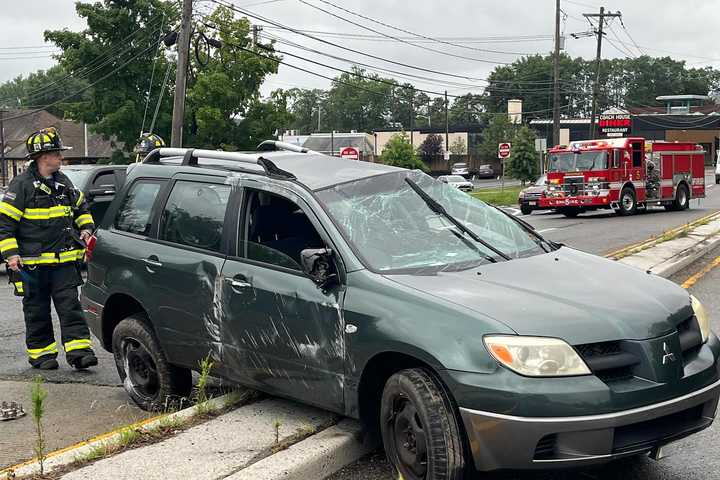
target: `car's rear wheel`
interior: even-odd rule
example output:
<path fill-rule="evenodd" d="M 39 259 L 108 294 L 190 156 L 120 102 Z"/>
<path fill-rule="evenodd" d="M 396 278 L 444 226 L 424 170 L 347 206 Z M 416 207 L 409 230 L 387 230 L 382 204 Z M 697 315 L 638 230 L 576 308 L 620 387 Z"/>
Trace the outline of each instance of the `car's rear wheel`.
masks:
<path fill-rule="evenodd" d="M 528 205 L 521 205 L 520 208 L 521 213 L 524 215 L 528 215 L 532 213 L 533 209 Z"/>
<path fill-rule="evenodd" d="M 389 378 L 385 385 L 382 397 L 380 416 L 381 430 L 384 447 L 388 458 L 403 479 L 408 480 L 432 479 L 437 480 L 459 480 L 464 474 L 464 456 L 460 430 L 453 406 L 443 386 L 427 370 L 415 368 L 400 371 Z"/>
<path fill-rule="evenodd" d="M 192 378 L 190 370 L 172 365 L 166 359 L 153 332 L 143 316 L 136 315 L 127 318 L 120 322 L 113 332 L 112 341 L 113 352 L 118 373 L 125 389 L 136 404 L 146 410 L 161 410 L 173 407 L 182 399 L 189 396 L 192 388 Z"/>

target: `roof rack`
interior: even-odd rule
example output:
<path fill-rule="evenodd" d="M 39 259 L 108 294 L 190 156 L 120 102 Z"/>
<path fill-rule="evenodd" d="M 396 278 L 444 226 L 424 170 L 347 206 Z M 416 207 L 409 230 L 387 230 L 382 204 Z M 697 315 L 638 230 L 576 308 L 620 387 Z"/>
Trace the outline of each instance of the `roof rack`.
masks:
<path fill-rule="evenodd" d="M 262 142 L 257 146 L 256 150 L 259 151 L 280 151 L 278 150 L 289 151 L 299 153 L 318 153 L 318 152 L 296 145 L 284 142 L 272 140 L 267 140 Z"/>
<path fill-rule="evenodd" d="M 224 161 L 231 161 L 248 164 L 257 165 L 263 168 L 263 172 L 251 170 L 246 170 L 250 173 L 263 174 L 272 178 L 287 180 L 296 180 L 295 175 L 278 167 L 271 161 L 259 155 L 235 152 L 228 152 L 217 150 L 194 149 L 188 148 L 161 148 L 153 150 L 143 161 L 142 164 L 160 164 L 161 158 L 178 157 L 182 157 L 181 166 L 199 166 L 198 159 L 212 159 Z"/>

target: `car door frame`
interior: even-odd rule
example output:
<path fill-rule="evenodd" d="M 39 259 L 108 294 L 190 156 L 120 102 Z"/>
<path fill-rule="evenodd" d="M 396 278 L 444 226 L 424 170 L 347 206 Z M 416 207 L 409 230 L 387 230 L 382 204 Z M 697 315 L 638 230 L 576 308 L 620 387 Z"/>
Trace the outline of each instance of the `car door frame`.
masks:
<path fill-rule="evenodd" d="M 262 191 L 280 196 L 294 203 L 302 209 L 325 244 L 333 250 L 338 277 L 336 310 L 339 314 L 337 330 L 342 344 L 342 354 L 338 373 L 342 383 L 341 388 L 333 402 L 324 403 L 294 395 L 287 390 L 277 389 L 259 383 L 247 376 L 238 377 L 238 371 L 242 372 L 244 365 L 236 359 L 228 361 L 226 367 L 234 374 L 233 379 L 273 394 L 301 400 L 306 403 L 341 412 L 344 411 L 345 382 L 347 370 L 347 341 L 344 322 L 343 303 L 347 288 L 346 277 L 347 273 L 345 260 L 327 225 L 321 219 L 319 213 L 324 212 L 316 199 L 299 187 L 290 185 L 284 186 L 261 179 L 241 179 L 237 193 L 240 198 L 236 216 L 232 220 L 237 232 L 234 241 L 230 243 L 226 265 L 242 264 L 295 276 L 312 283 L 312 279 L 301 270 L 296 270 L 247 258 L 245 251 L 241 248 L 246 235 L 245 231 L 249 205 L 247 201 L 249 190 Z M 239 356 L 246 358 L 251 356 L 246 351 Z M 231 316 L 225 323 L 227 324 L 232 320 Z M 313 284 L 312 288 L 319 288 Z M 248 345 L 240 347 L 246 349 Z"/>

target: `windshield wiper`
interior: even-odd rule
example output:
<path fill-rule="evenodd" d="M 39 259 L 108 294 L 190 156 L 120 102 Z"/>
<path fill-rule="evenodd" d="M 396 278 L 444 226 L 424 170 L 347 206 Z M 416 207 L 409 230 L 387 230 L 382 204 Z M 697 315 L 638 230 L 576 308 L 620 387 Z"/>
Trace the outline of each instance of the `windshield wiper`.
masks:
<path fill-rule="evenodd" d="M 475 233 L 447 212 L 445 208 L 428 194 L 415 182 L 409 178 L 405 178 L 405 180 L 408 184 L 424 201 L 429 208 L 435 213 L 443 216 L 459 229 L 459 230 L 472 238 L 472 239 L 481 244 L 505 260 L 510 260 L 510 257 L 481 238 Z"/>
<path fill-rule="evenodd" d="M 460 233 L 453 231 L 450 232 L 455 236 L 469 248 L 481 255 L 481 257 L 493 263 L 497 263 L 497 260 L 491 256 L 484 253 L 474 244 L 472 243 Z"/>
<path fill-rule="evenodd" d="M 529 223 L 507 212 L 501 208 L 494 205 L 491 206 L 513 220 L 521 226 L 530 236 L 534 238 L 535 242 L 546 252 L 552 251 L 558 248 L 555 243 L 548 240 L 543 237 L 538 233 L 535 230 Z M 549 250 L 542 244 L 548 245 L 551 249 Z"/>

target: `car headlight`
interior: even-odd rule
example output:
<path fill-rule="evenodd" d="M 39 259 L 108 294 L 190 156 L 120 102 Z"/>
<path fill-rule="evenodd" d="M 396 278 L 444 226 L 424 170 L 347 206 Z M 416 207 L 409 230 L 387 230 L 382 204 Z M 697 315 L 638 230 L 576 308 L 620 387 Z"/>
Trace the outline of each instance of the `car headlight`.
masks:
<path fill-rule="evenodd" d="M 520 191 L 519 194 L 519 198 L 524 198 L 525 194 L 523 191 Z"/>
<path fill-rule="evenodd" d="M 498 362 L 519 374 L 534 377 L 551 377 L 589 375 L 591 371 L 573 348 L 563 340 L 554 338 L 519 336 L 485 336 L 484 341 L 487 349 Z"/>
<path fill-rule="evenodd" d="M 698 299 L 694 295 L 690 295 L 692 307 L 700 329 L 703 343 L 705 343 L 709 338 L 711 332 L 710 325 L 710 320 L 708 315 L 704 307 Z"/>

